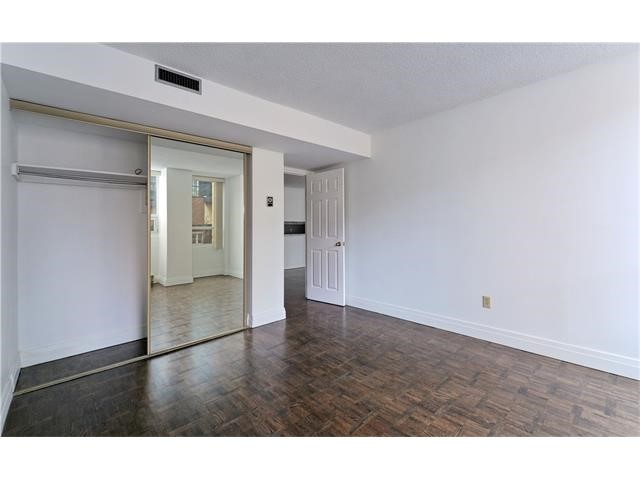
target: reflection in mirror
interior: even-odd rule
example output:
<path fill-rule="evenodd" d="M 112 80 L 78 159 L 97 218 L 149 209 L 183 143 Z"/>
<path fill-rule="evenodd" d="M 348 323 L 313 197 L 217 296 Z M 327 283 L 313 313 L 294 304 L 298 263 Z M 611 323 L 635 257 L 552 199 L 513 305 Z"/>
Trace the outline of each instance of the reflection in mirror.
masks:
<path fill-rule="evenodd" d="M 152 176 L 150 182 L 151 287 L 150 292 L 150 351 L 155 353 L 170 348 L 243 328 L 244 302 L 243 267 L 244 241 L 244 154 L 164 139 L 152 138 L 150 152 Z"/>

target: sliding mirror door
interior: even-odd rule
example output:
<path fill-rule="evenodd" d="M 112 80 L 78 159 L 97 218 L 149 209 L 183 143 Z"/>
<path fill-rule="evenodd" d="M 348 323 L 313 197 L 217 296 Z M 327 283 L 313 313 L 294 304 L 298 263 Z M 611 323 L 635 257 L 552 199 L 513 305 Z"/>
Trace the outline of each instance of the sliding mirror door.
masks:
<path fill-rule="evenodd" d="M 149 319 L 149 353 L 155 353 L 239 330 L 244 328 L 244 154 L 240 153 L 166 139 L 151 137 L 150 142 L 150 268 Z"/>

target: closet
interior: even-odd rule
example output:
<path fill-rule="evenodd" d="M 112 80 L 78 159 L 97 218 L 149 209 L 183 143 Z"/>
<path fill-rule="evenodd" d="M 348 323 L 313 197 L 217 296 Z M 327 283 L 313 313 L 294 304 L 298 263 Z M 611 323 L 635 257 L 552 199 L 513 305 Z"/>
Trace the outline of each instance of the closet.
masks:
<path fill-rule="evenodd" d="M 244 260 L 246 230 L 244 212 L 250 147 L 19 101 L 11 100 L 16 120 L 17 158 L 11 169 L 18 184 L 18 320 L 21 369 L 15 392 L 19 394 L 147 358 L 246 328 L 247 269 Z M 170 248 L 174 248 L 179 235 L 189 252 L 189 267 L 196 271 L 175 284 L 158 285 L 159 276 L 152 273 L 152 245 L 157 235 L 171 231 Z M 173 152 L 170 166 L 156 158 L 159 170 L 152 170 L 154 148 Z M 169 211 L 178 200 L 186 207 L 182 214 L 161 218 L 159 207 L 162 202 Z M 166 195 L 168 176 L 173 187 L 182 176 L 185 196 Z M 201 163 L 189 170 L 184 162 L 195 150 Z M 199 263 L 214 257 L 222 259 L 214 272 Z M 165 327 L 169 325 L 183 336 L 171 342 Z M 152 348 L 149 332 L 165 340 Z M 163 325 L 153 319 L 153 310 L 163 314 Z M 232 254 L 241 259 L 232 266 L 229 259 Z M 165 187 L 164 201 L 156 196 Z M 172 224 L 186 224 L 181 231 Z M 198 305 L 206 300 L 207 309 Z"/>

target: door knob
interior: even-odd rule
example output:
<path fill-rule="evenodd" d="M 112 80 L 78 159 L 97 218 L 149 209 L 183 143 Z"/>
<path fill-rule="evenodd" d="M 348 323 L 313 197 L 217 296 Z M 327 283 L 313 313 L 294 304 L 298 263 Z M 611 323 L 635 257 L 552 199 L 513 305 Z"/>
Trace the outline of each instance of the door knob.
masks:
<path fill-rule="evenodd" d="M 336 245 L 334 246 L 339 247 L 343 245 L 342 242 L 339 241 L 334 244 Z"/>

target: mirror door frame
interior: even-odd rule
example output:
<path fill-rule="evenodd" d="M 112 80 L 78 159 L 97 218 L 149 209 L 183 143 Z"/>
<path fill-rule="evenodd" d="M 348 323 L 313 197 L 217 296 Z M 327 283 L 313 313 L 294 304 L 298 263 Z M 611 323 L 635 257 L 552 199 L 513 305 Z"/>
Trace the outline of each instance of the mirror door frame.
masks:
<path fill-rule="evenodd" d="M 146 194 L 147 216 L 147 295 L 146 310 L 147 338 L 147 358 L 181 349 L 240 332 L 249 328 L 249 315 L 251 276 L 250 240 L 251 210 L 250 184 L 251 168 L 251 153 L 247 153 L 246 149 L 223 148 L 221 149 L 243 153 L 243 314 L 243 322 L 242 327 L 204 337 L 199 339 L 186 342 L 156 351 L 152 351 L 151 338 L 152 324 L 151 313 L 151 221 L 149 179 L 147 183 Z M 147 162 L 148 180 L 151 176 L 151 141 L 153 137 L 170 139 L 192 144 L 203 145 L 203 143 L 191 142 L 171 137 L 148 134 L 147 139 Z M 204 145 L 215 148 L 222 148 L 211 145 Z"/>

